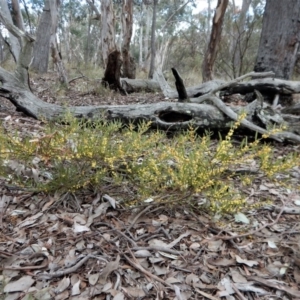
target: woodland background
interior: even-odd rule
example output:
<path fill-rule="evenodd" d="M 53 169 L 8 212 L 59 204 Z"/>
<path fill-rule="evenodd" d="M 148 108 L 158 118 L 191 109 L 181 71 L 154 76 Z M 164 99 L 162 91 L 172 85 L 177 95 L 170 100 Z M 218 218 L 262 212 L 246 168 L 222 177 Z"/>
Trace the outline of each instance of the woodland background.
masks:
<path fill-rule="evenodd" d="M 157 2 L 155 37 L 156 64 L 165 72 L 166 78 L 170 77 L 170 68 L 175 66 L 190 85 L 198 83 L 201 79 L 201 67 L 210 36 L 212 18 L 215 9 L 216 1 L 169 1 L 162 0 Z M 224 20 L 223 29 L 214 68 L 215 77 L 225 79 L 234 78 L 253 70 L 260 38 L 265 1 L 254 0 L 243 1 L 242 6 L 238 6 L 234 1 L 229 1 Z M 102 52 L 101 23 L 107 21 L 101 20 L 101 16 L 96 14 L 93 5 L 101 14 L 99 1 L 76 1 L 57 1 L 59 12 L 57 31 L 57 45 L 64 62 L 70 68 L 99 70 L 105 68 Z M 130 54 L 134 59 L 137 66 L 138 77 L 147 77 L 150 71 L 151 53 L 151 35 L 153 15 L 153 1 L 132 1 L 133 9 L 132 21 L 133 25 L 133 32 L 130 44 Z M 22 16 L 26 30 L 34 36 L 37 32 L 39 21 L 44 17 L 43 12 L 44 5 L 47 6 L 47 1 L 20 1 L 20 5 Z M 113 5 L 115 42 L 121 50 L 124 31 L 122 27 L 122 1 L 105 1 Z M 7 32 L 2 25 L 0 40 L 0 61 L 2 65 L 11 59 L 6 42 Z M 39 67 L 39 63 L 34 61 L 32 67 L 42 73 L 47 71 L 48 59 L 44 59 L 50 51 L 37 43 L 36 51 L 43 55 L 44 65 Z M 50 63 L 50 70 L 55 66 Z M 44 31 L 43 38 L 47 38 Z M 196 7 L 199 12 L 195 13 Z M 46 23 L 51 21 L 45 19 Z M 12 7 L 12 3 L 17 1 L 8 4 Z"/>

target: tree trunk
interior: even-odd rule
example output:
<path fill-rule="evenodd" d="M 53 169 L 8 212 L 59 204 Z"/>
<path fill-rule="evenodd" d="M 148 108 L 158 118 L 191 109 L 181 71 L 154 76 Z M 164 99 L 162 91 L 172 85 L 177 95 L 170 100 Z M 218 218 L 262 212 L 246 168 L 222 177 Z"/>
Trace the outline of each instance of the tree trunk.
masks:
<path fill-rule="evenodd" d="M 19 2 L 18 0 L 11 0 L 12 8 L 12 16 L 13 22 L 17 27 L 23 31 L 25 31 L 24 26 L 23 18 L 22 15 L 20 7 Z"/>
<path fill-rule="evenodd" d="M 104 79 L 103 77 L 102 82 L 106 87 L 107 85 L 110 89 L 118 91 L 122 93 L 122 94 L 126 94 L 124 89 L 122 87 L 120 81 L 120 72 L 122 64 L 121 54 L 117 49 L 109 54 L 108 59 L 107 65 L 105 70 Z"/>
<path fill-rule="evenodd" d="M 108 57 L 111 52 L 115 50 L 116 50 L 115 37 L 115 31 L 114 27 L 115 23 L 113 7 L 112 0 L 102 0 L 101 3 L 101 13 L 102 17 L 101 22 L 101 37 L 102 55 L 104 63 L 104 67 L 106 67 L 108 61 Z"/>
<path fill-rule="evenodd" d="M 222 29 L 223 22 L 226 9 L 228 4 L 228 0 L 218 0 L 217 8 L 216 9 L 213 20 L 213 24 L 211 32 L 209 44 L 205 54 L 202 66 L 202 74 L 203 82 L 205 82 L 213 79 L 213 68 L 214 64 L 217 54 L 218 46 L 220 41 Z"/>
<path fill-rule="evenodd" d="M 156 26 L 156 13 L 158 0 L 153 0 L 153 15 L 152 19 L 151 38 L 151 55 L 150 68 L 148 78 L 153 78 L 153 76 L 155 68 L 155 64 L 156 48 L 156 44 L 155 46 L 156 40 L 155 36 Z"/>
<path fill-rule="evenodd" d="M 141 4 L 141 9 L 140 14 L 139 27 L 140 25 L 139 32 L 139 68 L 141 69 L 143 66 L 143 32 L 144 28 L 143 17 L 144 6 L 142 2 Z"/>
<path fill-rule="evenodd" d="M 58 50 L 56 35 L 58 23 L 58 15 L 60 4 L 60 0 L 52 0 L 50 3 L 51 25 L 51 32 L 50 41 L 51 55 L 53 60 L 53 64 L 56 66 L 59 76 L 60 82 L 65 84 L 65 85 L 68 89 L 68 80 L 64 65 Z"/>
<path fill-rule="evenodd" d="M 292 76 L 300 41 L 300 19 L 299 15 L 300 7 L 300 0 L 294 0 L 284 1 L 278 0 L 267 0 L 266 3 L 263 20 L 262 30 L 258 52 L 254 70 L 258 72 L 269 71 L 273 71 L 276 77 L 281 78 L 288 79 Z"/>
<path fill-rule="evenodd" d="M 239 17 L 236 23 L 236 26 L 234 36 L 234 46 L 233 67 L 233 72 L 234 78 L 235 78 L 242 75 L 242 52 L 241 50 L 245 23 L 246 21 L 246 15 L 249 9 L 252 0 L 243 0 L 242 7 Z"/>
<path fill-rule="evenodd" d="M 33 51 L 33 59 L 31 67 L 35 72 L 42 74 L 48 72 L 49 55 L 50 47 L 51 29 L 52 19 L 51 21 L 50 2 L 54 0 L 45 0 L 44 4 L 44 8 L 40 19 L 36 35 L 36 40 L 35 45 Z"/>
<path fill-rule="evenodd" d="M 146 14 L 146 25 L 144 41 L 144 67 L 143 65 L 144 70 L 148 72 L 149 70 L 150 62 L 149 64 L 151 52 L 149 49 L 150 34 L 151 22 L 151 14 L 150 5 L 147 3 L 143 3 L 145 4 Z"/>
<path fill-rule="evenodd" d="M 123 69 L 123 77 L 125 77 L 133 79 L 135 78 L 135 66 L 132 66 L 132 64 L 135 65 L 134 61 L 130 56 L 130 43 L 132 35 L 133 25 L 133 0 L 123 0 L 122 11 L 122 26 L 123 32 L 122 47 Z"/>
<path fill-rule="evenodd" d="M 9 33 L 9 41 L 10 51 L 12 55 L 15 62 L 17 63 L 17 60 L 18 62 L 21 47 L 19 42 L 17 38 L 10 32 Z M 0 0 L 0 10 L 6 17 L 11 24 L 13 24 L 13 23 L 10 11 L 6 0 Z"/>

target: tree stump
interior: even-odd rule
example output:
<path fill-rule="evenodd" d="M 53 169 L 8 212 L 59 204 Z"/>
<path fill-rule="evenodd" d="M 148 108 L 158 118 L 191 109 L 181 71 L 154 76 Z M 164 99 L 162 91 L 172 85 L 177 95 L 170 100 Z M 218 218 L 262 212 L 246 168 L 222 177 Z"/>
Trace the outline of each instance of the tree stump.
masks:
<path fill-rule="evenodd" d="M 116 50 L 112 52 L 108 55 L 108 60 L 105 72 L 104 77 L 102 80 L 102 84 L 107 87 L 108 87 L 113 90 L 118 91 L 122 94 L 126 95 L 125 91 L 122 87 L 120 82 L 120 78 L 122 62 L 121 55 L 120 51 Z"/>

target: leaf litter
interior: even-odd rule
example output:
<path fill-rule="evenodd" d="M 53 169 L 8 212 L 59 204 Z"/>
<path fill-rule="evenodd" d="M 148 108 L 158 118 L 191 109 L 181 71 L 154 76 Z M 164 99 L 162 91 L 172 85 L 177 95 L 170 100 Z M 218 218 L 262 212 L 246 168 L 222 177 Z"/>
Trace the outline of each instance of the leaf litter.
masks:
<path fill-rule="evenodd" d="M 248 191 L 251 197 L 264 198 L 271 197 L 273 205 L 259 209 L 256 213 L 238 214 L 232 217 L 214 222 L 203 211 L 178 208 L 169 209 L 164 205 L 159 206 L 149 202 L 146 208 L 139 210 L 126 209 L 119 203 L 114 192 L 92 195 L 83 194 L 76 202 L 71 201 L 71 195 L 48 195 L 30 193 L 7 185 L 5 178 L 0 178 L 0 267 L 1 299 L 142 299 L 300 299 L 300 236 L 299 207 L 300 192 L 280 189 L 266 179 L 260 176 L 253 184 L 252 189 Z M 20 113 L 6 109 L 0 112 L 0 117 L 6 130 L 19 130 L 21 135 L 30 132 L 33 137 L 38 135 L 44 123 L 28 118 Z M 8 166 L 15 171 L 24 173 L 23 167 L 12 161 Z M 292 169 L 291 174 L 297 181 L 300 177 L 300 167 Z M 277 150 L 283 152 L 294 151 L 293 146 L 279 146 Z M 38 168 L 30 170 L 28 174 L 34 181 L 38 176 Z M 124 103 L 126 99 L 119 96 L 116 103 Z"/>

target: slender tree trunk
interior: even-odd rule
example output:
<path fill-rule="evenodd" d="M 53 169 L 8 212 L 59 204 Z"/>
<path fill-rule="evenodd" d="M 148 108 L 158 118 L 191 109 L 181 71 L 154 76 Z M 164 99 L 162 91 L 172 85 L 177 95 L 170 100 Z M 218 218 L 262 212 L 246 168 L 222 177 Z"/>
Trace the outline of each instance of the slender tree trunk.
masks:
<path fill-rule="evenodd" d="M 104 63 L 104 67 L 106 67 L 108 59 L 108 55 L 115 50 L 116 50 L 115 37 L 115 31 L 114 27 L 115 21 L 113 7 L 112 0 L 101 0 L 101 13 L 102 17 L 101 22 L 102 20 L 101 33 L 101 38 L 102 54 Z"/>
<path fill-rule="evenodd" d="M 123 0 L 122 11 L 122 25 L 123 33 L 122 46 L 123 70 L 123 77 L 125 77 L 133 79 L 135 78 L 135 72 L 132 71 L 135 70 L 135 66 L 132 66 L 132 61 L 134 65 L 134 63 L 130 56 L 130 44 L 132 35 L 133 25 L 133 0 Z"/>
<path fill-rule="evenodd" d="M 54 0 L 45 0 L 44 4 L 44 8 L 40 19 L 36 35 L 36 40 L 33 51 L 33 60 L 31 66 L 33 70 L 39 73 L 45 73 L 48 71 L 49 53 L 50 49 L 51 27 L 52 22 L 51 18 L 50 5 L 50 1 Z"/>
<path fill-rule="evenodd" d="M 216 9 L 213 20 L 213 24 L 211 32 L 209 44 L 205 54 L 202 66 L 202 72 L 203 82 L 205 82 L 213 79 L 213 68 L 214 64 L 217 54 L 218 46 L 220 41 L 222 29 L 223 22 L 226 9 L 228 4 L 228 0 L 218 0 L 217 8 Z"/>
<path fill-rule="evenodd" d="M 235 78 L 242 75 L 242 52 L 241 50 L 245 23 L 246 21 L 246 15 L 249 9 L 252 0 L 243 0 L 242 7 L 241 9 L 239 18 L 236 24 L 235 41 L 233 61 L 233 74 Z"/>
<path fill-rule="evenodd" d="M 153 0 L 153 15 L 152 19 L 151 38 L 151 55 L 150 68 L 148 78 L 153 78 L 154 71 L 155 69 L 155 65 L 156 47 L 155 45 L 156 41 L 155 35 L 156 27 L 156 13 L 158 0 Z"/>
<path fill-rule="evenodd" d="M 53 61 L 53 63 L 56 67 L 59 75 L 60 81 L 66 85 L 67 88 L 68 86 L 68 80 L 67 76 L 62 59 L 61 60 L 61 55 L 59 54 L 57 42 L 56 35 L 58 23 L 58 17 L 60 5 L 60 0 L 53 0 L 50 2 L 51 24 L 51 35 L 50 40 L 51 54 Z"/>
<path fill-rule="evenodd" d="M 145 71 L 148 71 L 149 69 L 149 60 L 151 52 L 149 50 L 150 33 L 151 21 L 151 14 L 150 5 L 148 4 L 146 5 L 145 3 L 146 17 L 146 26 L 144 40 L 144 67 Z"/>
<path fill-rule="evenodd" d="M 275 72 L 275 76 L 279 78 L 289 79 L 292 75 L 299 47 L 300 35 L 300 19 L 299 15 L 300 7 L 300 0 L 294 0 L 284 1 L 276 0 L 267 0 L 264 13 L 262 30 L 258 53 L 255 65 L 254 70 L 258 72 L 265 71 L 271 71 Z"/>
<path fill-rule="evenodd" d="M 22 15 L 20 7 L 19 2 L 18 0 L 11 0 L 12 8 L 12 16 L 14 25 L 18 26 L 17 27 L 23 31 L 25 31 L 24 26 L 23 18 Z"/>
<path fill-rule="evenodd" d="M 207 46 L 209 42 L 209 38 L 211 30 L 211 0 L 207 0 L 207 4 L 208 8 L 207 6 L 208 13 L 207 17 L 206 38 Z"/>
<path fill-rule="evenodd" d="M 9 33 L 9 41 L 10 51 L 12 55 L 15 62 L 17 63 L 17 61 L 18 61 L 21 48 L 21 47 L 17 38 L 10 32 Z M 1 11 L 6 17 L 11 24 L 13 24 L 12 16 L 11 15 L 8 5 L 7 0 L 0 0 L 0 9 Z"/>
<path fill-rule="evenodd" d="M 85 65 L 87 65 L 89 62 L 90 51 L 91 35 L 91 18 L 92 16 L 91 11 L 89 8 L 88 10 L 89 15 L 88 19 L 87 34 L 87 38 L 85 47 L 84 56 Z"/>
<path fill-rule="evenodd" d="M 139 43 L 139 67 L 142 68 L 143 62 L 143 28 L 144 30 L 143 21 L 143 10 L 144 6 L 142 2 L 141 4 L 140 21 L 140 26 Z"/>

